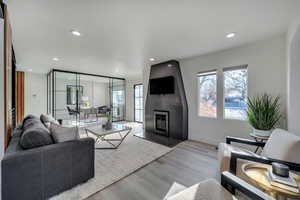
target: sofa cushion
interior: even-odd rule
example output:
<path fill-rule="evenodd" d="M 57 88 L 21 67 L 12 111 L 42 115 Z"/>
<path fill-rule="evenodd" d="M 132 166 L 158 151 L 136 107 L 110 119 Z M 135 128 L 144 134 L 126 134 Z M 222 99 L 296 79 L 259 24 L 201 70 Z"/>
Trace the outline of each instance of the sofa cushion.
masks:
<path fill-rule="evenodd" d="M 40 120 L 39 118 L 30 116 L 25 118 L 23 124 L 23 131 L 22 135 L 20 139 L 20 144 L 23 149 L 29 149 L 46 145 L 53 144 L 53 140 L 52 139 L 49 131 L 43 124 Z"/>
<path fill-rule="evenodd" d="M 76 127 L 63 127 L 54 123 L 51 123 L 50 127 L 50 131 L 52 136 L 55 143 L 66 142 L 66 141 L 70 141 L 79 139 L 79 135 L 78 128 Z"/>
<path fill-rule="evenodd" d="M 201 182 L 190 187 L 166 199 L 167 200 L 232 200 L 234 199 L 231 193 L 230 193 L 219 184 L 216 180 L 212 179 L 208 179 L 208 180 Z"/>
<path fill-rule="evenodd" d="M 272 133 L 265 146 L 261 155 L 267 157 L 275 159 L 287 161 L 296 163 L 300 163 L 300 137 L 293 134 L 287 131 L 280 129 L 275 129 Z"/>
<path fill-rule="evenodd" d="M 41 122 L 46 126 L 46 128 L 50 129 L 50 124 L 53 123 L 59 125 L 59 122 L 50 115 L 41 114 L 40 117 Z"/>
<path fill-rule="evenodd" d="M 35 124 L 40 122 L 40 119 L 37 117 L 33 115 L 28 115 L 23 119 L 22 126 L 23 131 L 27 128 Z"/>
<path fill-rule="evenodd" d="M 20 137 L 15 137 L 17 136 L 13 137 L 12 137 L 7 148 L 5 152 L 6 154 L 15 153 L 20 151 L 24 151 L 23 150 L 19 143 L 20 139 Z"/>

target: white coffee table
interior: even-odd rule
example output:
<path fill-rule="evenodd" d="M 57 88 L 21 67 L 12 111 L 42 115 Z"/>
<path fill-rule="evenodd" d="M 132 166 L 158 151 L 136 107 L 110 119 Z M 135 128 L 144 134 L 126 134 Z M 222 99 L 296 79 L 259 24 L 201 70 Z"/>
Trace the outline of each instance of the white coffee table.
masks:
<path fill-rule="evenodd" d="M 121 124 L 114 124 L 113 123 L 112 128 L 113 129 L 107 130 L 103 128 L 102 129 L 102 125 L 92 126 L 94 127 L 89 127 L 85 128 L 86 134 L 90 133 L 97 137 L 96 138 L 95 143 L 98 144 L 96 143 L 100 144 L 101 142 L 105 142 L 109 144 L 111 146 L 107 147 L 95 147 L 95 149 L 117 149 L 128 135 L 131 132 L 132 128 L 128 126 Z M 106 136 L 111 135 L 113 134 L 118 134 L 119 136 L 119 138 L 115 139 L 106 138 Z M 116 144 L 112 142 L 117 142 Z"/>

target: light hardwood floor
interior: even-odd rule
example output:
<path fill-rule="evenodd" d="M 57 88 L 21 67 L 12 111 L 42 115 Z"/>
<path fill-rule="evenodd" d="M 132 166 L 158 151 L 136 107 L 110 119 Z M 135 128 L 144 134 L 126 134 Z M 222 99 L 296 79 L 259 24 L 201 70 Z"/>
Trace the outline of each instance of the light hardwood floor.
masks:
<path fill-rule="evenodd" d="M 217 178 L 217 153 L 215 147 L 200 143 L 189 141 L 187 141 L 176 146 L 174 150 L 159 159 L 140 169 L 134 173 L 115 183 L 103 190 L 86 199 L 89 200 L 161 200 L 175 181 L 186 186 L 190 186 L 200 181 L 210 178 Z"/>

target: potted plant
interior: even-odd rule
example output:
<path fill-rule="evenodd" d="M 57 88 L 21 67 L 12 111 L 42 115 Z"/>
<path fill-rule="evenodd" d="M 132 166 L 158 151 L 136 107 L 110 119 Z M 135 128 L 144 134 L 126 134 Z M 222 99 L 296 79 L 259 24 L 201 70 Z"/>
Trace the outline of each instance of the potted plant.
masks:
<path fill-rule="evenodd" d="M 268 94 L 262 94 L 264 95 L 259 95 L 251 98 L 249 97 L 247 102 L 248 108 L 247 113 L 247 117 L 250 124 L 253 128 L 253 133 L 260 136 L 266 137 L 270 136 L 270 135 L 272 131 L 278 123 L 282 116 L 280 111 L 279 96 L 275 97 L 275 98 Z"/>

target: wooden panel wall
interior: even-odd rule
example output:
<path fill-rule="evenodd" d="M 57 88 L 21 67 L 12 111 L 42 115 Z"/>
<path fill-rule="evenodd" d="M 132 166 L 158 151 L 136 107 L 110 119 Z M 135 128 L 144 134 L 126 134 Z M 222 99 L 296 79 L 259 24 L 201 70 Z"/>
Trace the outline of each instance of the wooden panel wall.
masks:
<path fill-rule="evenodd" d="M 17 72 L 16 73 L 16 122 L 17 124 L 21 122 L 23 120 L 24 116 L 24 72 L 19 72 L 21 71 Z"/>
<path fill-rule="evenodd" d="M 4 82 L 5 80 L 4 86 L 5 84 L 4 93 L 4 102 L 5 106 L 4 110 L 5 118 L 5 138 L 4 136 L 5 142 L 5 148 L 7 147 L 11 133 L 12 129 L 12 116 L 14 111 L 12 109 L 12 56 L 12 32 L 9 20 L 8 10 L 6 5 L 4 4 L 3 3 L 4 9 L 4 73 Z"/>

